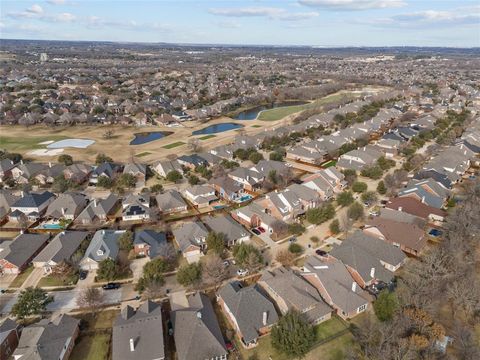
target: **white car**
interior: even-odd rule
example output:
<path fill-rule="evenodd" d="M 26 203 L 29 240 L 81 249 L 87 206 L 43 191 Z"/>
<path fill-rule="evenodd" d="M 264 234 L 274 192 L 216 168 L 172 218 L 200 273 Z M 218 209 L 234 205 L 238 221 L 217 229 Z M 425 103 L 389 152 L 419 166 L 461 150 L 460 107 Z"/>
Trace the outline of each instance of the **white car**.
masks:
<path fill-rule="evenodd" d="M 242 277 L 248 275 L 249 271 L 246 269 L 238 269 L 237 271 L 237 275 Z"/>

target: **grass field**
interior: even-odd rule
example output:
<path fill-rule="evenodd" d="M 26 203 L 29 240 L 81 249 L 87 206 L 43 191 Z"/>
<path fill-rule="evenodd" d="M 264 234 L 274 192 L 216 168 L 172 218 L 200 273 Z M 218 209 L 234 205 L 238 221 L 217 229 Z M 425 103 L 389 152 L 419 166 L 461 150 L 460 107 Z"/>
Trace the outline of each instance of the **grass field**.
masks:
<path fill-rule="evenodd" d="M 151 154 L 151 152 L 145 151 L 147 152 L 142 152 L 138 154 L 134 155 L 137 157 L 143 157 Z"/>
<path fill-rule="evenodd" d="M 2 136 L 0 136 L 0 149 L 6 149 L 11 152 L 22 151 L 28 151 L 28 150 L 44 148 L 47 146 L 45 145 L 40 145 L 40 143 L 48 141 L 57 141 L 69 138 L 67 136 L 53 135 L 25 137 L 20 136 L 16 136 L 12 137 L 8 136 L 8 131 L 2 131 Z M 25 132 L 28 132 L 28 129 L 25 129 Z"/>
<path fill-rule="evenodd" d="M 9 287 L 12 288 L 17 288 L 21 286 L 32 272 L 34 268 L 32 267 L 34 266 L 29 266 L 28 268 L 24 270 L 21 274 L 17 275 L 10 285 Z"/>
<path fill-rule="evenodd" d="M 76 274 L 68 278 L 63 281 L 57 277 L 53 276 L 46 276 L 40 279 L 39 283 L 36 285 L 39 287 L 61 286 L 67 286 L 76 284 L 78 281 L 78 275 Z"/>
<path fill-rule="evenodd" d="M 179 141 L 177 142 L 176 142 L 162 146 L 163 148 L 168 149 L 174 148 L 180 146 L 185 145 L 185 142 Z"/>
<path fill-rule="evenodd" d="M 206 140 L 216 137 L 216 135 L 210 134 L 211 135 L 207 135 L 199 138 L 199 140 Z"/>
<path fill-rule="evenodd" d="M 252 125 L 253 128 L 259 128 L 263 126 L 260 125 Z"/>
<path fill-rule="evenodd" d="M 348 94 L 340 94 L 336 93 L 322 98 L 314 101 L 310 103 L 302 105 L 289 106 L 281 107 L 265 110 L 259 113 L 258 120 L 265 121 L 275 121 L 280 120 L 289 115 L 299 112 L 312 108 L 328 104 L 329 103 L 337 101 L 344 97 L 348 97 Z"/>

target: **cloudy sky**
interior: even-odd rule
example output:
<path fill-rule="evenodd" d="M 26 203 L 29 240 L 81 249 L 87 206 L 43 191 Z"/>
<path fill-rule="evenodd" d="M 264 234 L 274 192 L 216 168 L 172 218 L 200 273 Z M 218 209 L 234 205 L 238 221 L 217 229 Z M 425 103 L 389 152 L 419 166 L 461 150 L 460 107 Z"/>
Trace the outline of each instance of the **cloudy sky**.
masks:
<path fill-rule="evenodd" d="M 480 46 L 480 0 L 269 0 L 232 0 L 228 1 L 214 0 L 156 0 L 144 1 L 115 0 L 41 0 L 35 1 L 13 0 L 0 0 L 0 38 L 71 40 L 99 40 L 137 42 L 152 42 L 295 45 L 340 46 L 444 46 L 465 47 Z"/>

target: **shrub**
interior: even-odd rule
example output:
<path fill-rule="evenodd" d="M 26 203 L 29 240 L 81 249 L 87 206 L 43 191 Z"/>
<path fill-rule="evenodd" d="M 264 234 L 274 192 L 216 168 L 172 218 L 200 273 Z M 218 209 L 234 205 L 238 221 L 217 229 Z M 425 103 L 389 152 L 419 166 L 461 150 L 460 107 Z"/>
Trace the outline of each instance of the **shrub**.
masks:
<path fill-rule="evenodd" d="M 298 254 L 302 253 L 304 249 L 303 248 L 300 244 L 295 243 L 291 243 L 288 248 L 288 249 L 291 253 Z"/>
<path fill-rule="evenodd" d="M 359 182 L 357 181 L 353 183 L 352 188 L 353 191 L 359 193 L 365 192 L 366 191 L 368 187 L 366 183 L 362 182 Z"/>

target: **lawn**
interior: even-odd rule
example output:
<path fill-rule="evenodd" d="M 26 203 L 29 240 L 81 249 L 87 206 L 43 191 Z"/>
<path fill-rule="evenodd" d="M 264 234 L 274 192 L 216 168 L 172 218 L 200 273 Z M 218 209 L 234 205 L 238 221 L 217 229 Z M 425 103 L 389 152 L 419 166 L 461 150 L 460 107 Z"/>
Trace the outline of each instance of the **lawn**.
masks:
<path fill-rule="evenodd" d="M 198 138 L 200 139 L 198 140 L 206 140 L 216 137 L 216 135 L 212 134 L 208 135 Z"/>
<path fill-rule="evenodd" d="M 180 146 L 185 145 L 185 142 L 179 141 L 163 146 L 162 145 L 163 148 L 168 149 L 174 148 Z"/>
<path fill-rule="evenodd" d="M 143 157 L 151 154 L 151 152 L 145 151 L 146 152 L 141 152 L 141 153 L 134 155 L 137 157 Z"/>
<path fill-rule="evenodd" d="M 101 360 L 108 359 L 110 345 L 110 341 L 111 335 L 107 333 L 94 333 L 96 334 L 84 335 L 80 335 L 79 339 L 72 352 L 70 358 L 72 360 Z"/>
<path fill-rule="evenodd" d="M 340 93 L 335 93 L 337 94 L 332 94 L 307 104 L 281 107 L 265 110 L 260 112 L 257 119 L 263 121 L 275 121 L 283 119 L 283 118 L 292 114 L 306 110 L 311 108 L 325 105 L 329 103 L 337 101 L 343 97 L 351 97 L 351 95 Z"/>
<path fill-rule="evenodd" d="M 41 278 L 37 286 L 40 287 L 64 286 L 75 285 L 78 281 L 78 274 L 75 274 L 63 280 L 55 276 L 50 275 L 45 277 Z"/>
<path fill-rule="evenodd" d="M 335 166 L 337 162 L 334 160 L 330 160 L 320 165 L 321 167 L 326 168 L 330 167 Z"/>
<path fill-rule="evenodd" d="M 252 125 L 253 128 L 259 128 L 263 126 L 260 125 Z"/>
<path fill-rule="evenodd" d="M 25 281 L 32 272 L 34 268 L 32 267 L 34 266 L 29 266 L 28 268 L 23 271 L 23 272 L 16 276 L 14 280 L 12 282 L 9 287 L 12 288 L 19 288 Z"/>
<path fill-rule="evenodd" d="M 40 143 L 47 141 L 57 141 L 69 138 L 67 136 L 53 135 L 47 135 L 45 136 L 16 136 L 12 137 L 8 136 L 0 136 L 0 148 L 5 149 L 11 152 L 20 151 L 25 151 L 42 148 L 46 148 L 46 145 L 40 145 Z M 3 129 L 2 132 L 4 134 L 8 134 L 8 130 Z M 29 131 L 26 127 L 25 132 Z"/>

